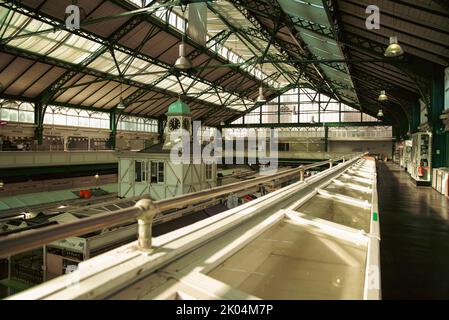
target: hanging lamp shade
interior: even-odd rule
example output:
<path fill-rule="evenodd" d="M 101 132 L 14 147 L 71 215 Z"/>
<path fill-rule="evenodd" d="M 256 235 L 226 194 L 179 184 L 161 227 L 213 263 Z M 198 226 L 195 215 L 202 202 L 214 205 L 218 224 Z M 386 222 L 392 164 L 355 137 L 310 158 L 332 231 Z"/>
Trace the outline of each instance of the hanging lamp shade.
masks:
<path fill-rule="evenodd" d="M 117 109 L 122 110 L 126 108 L 126 106 L 123 101 L 123 99 L 124 98 L 120 97 L 120 100 L 117 106 Z"/>
<path fill-rule="evenodd" d="M 388 100 L 388 96 L 387 96 L 385 91 L 383 89 L 380 93 L 379 97 L 378 98 L 379 101 L 386 101 Z"/>
<path fill-rule="evenodd" d="M 259 94 L 257 100 L 257 102 L 262 102 L 260 103 L 266 102 L 266 98 L 264 94 L 262 84 L 259 88 Z"/>
<path fill-rule="evenodd" d="M 313 115 L 310 121 L 311 124 L 315 124 L 316 122 L 314 118 L 314 117 Z"/>
<path fill-rule="evenodd" d="M 391 36 L 389 45 L 385 51 L 384 56 L 389 57 L 396 57 L 401 56 L 404 52 L 402 48 L 398 43 L 398 40 L 396 36 Z"/>
<path fill-rule="evenodd" d="M 383 117 L 384 116 L 382 108 L 381 110 L 380 108 L 377 114 L 377 117 Z"/>
<path fill-rule="evenodd" d="M 185 55 L 185 46 L 184 42 L 182 42 L 179 47 L 179 56 L 175 62 L 174 67 L 181 70 L 187 70 L 192 68 L 192 63 L 190 59 Z"/>

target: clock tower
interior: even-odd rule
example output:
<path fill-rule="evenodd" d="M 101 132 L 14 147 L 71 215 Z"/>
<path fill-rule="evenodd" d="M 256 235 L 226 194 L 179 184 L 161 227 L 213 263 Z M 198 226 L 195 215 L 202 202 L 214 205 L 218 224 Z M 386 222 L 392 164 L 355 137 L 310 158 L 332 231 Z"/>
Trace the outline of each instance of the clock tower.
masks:
<path fill-rule="evenodd" d="M 166 114 L 167 118 L 163 134 L 164 142 L 152 145 L 138 152 L 128 151 L 116 152 L 119 163 L 118 193 L 120 197 L 133 197 L 147 195 L 154 200 L 158 200 L 170 198 L 180 195 L 217 187 L 217 163 L 207 163 L 201 158 L 203 147 L 198 144 L 201 152 L 197 155 L 194 151 L 193 136 L 193 130 L 191 121 L 192 117 L 191 111 L 187 104 L 178 99 L 168 107 Z M 180 154 L 193 161 L 174 161 L 172 153 L 174 146 Z M 180 150 L 185 146 L 189 144 L 189 150 Z M 183 144 L 179 150 L 178 143 Z"/>
<path fill-rule="evenodd" d="M 181 138 L 184 131 L 189 131 L 189 139 L 192 135 L 191 120 L 191 111 L 187 104 L 185 104 L 180 98 L 170 105 L 166 114 L 167 118 L 166 125 L 164 131 L 164 145 L 163 149 L 169 149 L 175 144 L 174 140 Z"/>

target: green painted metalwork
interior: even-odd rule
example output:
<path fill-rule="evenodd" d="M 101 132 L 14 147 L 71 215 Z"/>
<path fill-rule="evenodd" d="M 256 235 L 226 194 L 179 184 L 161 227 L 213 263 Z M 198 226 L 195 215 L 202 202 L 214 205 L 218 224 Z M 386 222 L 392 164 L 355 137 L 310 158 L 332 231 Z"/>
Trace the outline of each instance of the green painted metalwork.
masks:
<path fill-rule="evenodd" d="M 385 48 L 385 44 L 358 36 L 350 32 L 343 33 L 335 16 L 336 1 L 328 0 L 293 1 L 285 0 L 279 1 L 271 0 L 257 1 L 257 12 L 251 8 L 251 1 L 236 0 L 232 3 L 240 10 L 255 27 L 244 30 L 233 30 L 229 32 L 238 33 L 242 39 L 254 44 L 251 39 L 265 40 L 278 49 L 285 63 L 295 66 L 301 72 L 291 75 L 280 68 L 277 76 L 283 75 L 296 82 L 307 70 L 307 76 L 313 89 L 334 96 L 336 92 L 342 98 L 353 99 L 351 92 L 355 88 L 365 112 L 373 114 L 378 107 L 374 91 L 368 92 L 370 88 L 382 87 L 395 92 L 395 96 L 384 111 L 397 126 L 402 134 L 408 129 L 415 132 L 419 118 L 419 107 L 416 100 L 417 96 L 402 86 L 380 76 L 371 76 L 354 73 L 351 69 L 349 74 L 355 82 L 353 88 L 345 82 L 345 72 L 344 63 L 349 61 L 335 62 L 337 61 L 315 59 L 305 44 L 300 33 L 305 30 L 320 40 L 326 39 L 348 47 L 381 59 Z M 71 65 L 24 52 L 18 53 L 7 47 L 2 51 L 63 67 L 69 66 L 68 71 L 48 88 L 39 98 L 35 109 L 36 139 L 41 143 L 43 132 L 43 119 L 47 104 L 66 88 L 65 84 L 76 74 L 86 71 L 85 67 L 93 60 L 107 50 L 111 51 L 113 57 L 116 50 L 147 60 L 149 59 L 158 65 L 168 66 L 159 60 L 144 56 L 138 50 L 127 48 L 118 44 L 119 37 L 114 35 L 106 40 L 83 29 L 73 32 L 103 45 L 79 65 Z M 231 92 L 239 96 L 232 102 L 252 94 L 260 80 L 241 70 L 237 64 L 227 64 L 233 70 L 217 81 L 209 82 L 199 77 L 208 68 L 211 59 L 202 62 L 198 68 L 187 73 L 181 73 L 171 68 L 158 81 L 169 75 L 194 76 L 195 80 L 190 85 L 186 92 L 198 81 L 211 85 L 214 92 Z M 439 126 L 438 87 L 434 80 L 431 90 L 428 63 L 422 67 L 408 54 L 407 59 L 386 61 L 408 74 L 418 87 L 419 94 L 426 103 L 432 116 L 433 127 Z M 180 33 L 151 15 L 143 15 L 145 8 L 136 10 L 134 4 L 119 0 L 111 1 L 129 11 L 98 19 L 110 19 L 126 16 L 135 16 L 117 33 L 123 36 L 142 21 L 146 21 L 180 39 Z M 61 28 L 62 22 L 19 1 L 10 1 L 14 4 L 2 2 L 1 6 L 23 13 L 28 10 L 28 16 Z M 153 88 L 157 84 L 138 86 L 138 90 L 125 99 L 125 105 L 129 105 L 143 97 L 150 89 L 171 97 L 175 97 L 175 93 Z M 205 107 L 200 113 L 199 118 L 204 119 L 223 114 L 220 112 L 213 114 L 207 111 L 208 108 L 222 108 L 230 99 L 220 99 L 221 105 L 203 103 Z M 218 85 L 236 74 L 236 70 L 245 75 L 237 87 L 226 85 L 226 90 Z M 201 54 L 213 55 L 210 49 L 186 39 L 187 43 L 195 49 L 190 55 L 197 57 Z M 298 44 L 287 43 L 275 35 L 280 29 L 289 30 L 290 35 Z M 267 53 L 267 49 L 257 48 L 262 54 L 262 59 L 267 61 L 277 58 Z M 197 103 L 202 103 L 197 97 L 209 90 L 190 95 L 185 100 Z M 227 119 L 237 119 L 242 114 L 234 110 L 226 114 Z M 285 88 L 278 90 L 272 89 L 269 99 L 281 95 Z M 251 105 L 242 100 L 247 113 L 261 105 Z M 447 138 L 441 138 L 440 129 L 436 128 L 433 137 L 447 142 Z M 164 2 L 162 6 L 178 6 L 179 2 Z M 261 23 L 255 15 L 268 19 L 270 23 Z M 105 81 L 122 81 L 116 77 L 105 77 Z M 97 72 L 87 71 L 87 73 L 97 77 L 105 76 Z M 281 6 L 289 6 L 288 15 L 282 12 Z M 116 122 L 118 118 L 114 110 L 110 112 Z M 252 64 L 261 62 L 255 59 L 244 63 Z M 247 80 L 254 81 L 254 85 L 247 87 Z M 331 46 L 327 53 L 336 54 Z M 230 35 L 224 33 L 219 35 L 224 39 Z M 351 106 L 358 104 L 340 100 Z M 226 60 L 214 55 L 223 64 Z M 111 125 L 111 131 L 116 131 L 116 125 Z M 320 65 L 321 75 L 315 64 Z M 126 80 L 127 84 L 132 85 L 136 84 Z M 148 110 L 139 110 L 139 114 Z M 147 35 L 152 36 L 151 29 Z M 258 10 L 261 5 L 264 10 Z M 87 21 L 92 24 L 95 20 Z M 293 86 L 288 86 L 286 91 Z"/>
<path fill-rule="evenodd" d="M 43 103 L 37 102 L 34 107 L 34 124 L 36 125 L 35 132 L 35 139 L 37 140 L 38 144 L 42 144 L 43 142 L 43 129 L 44 131 L 43 123 L 44 115 L 45 111 L 42 104 Z"/>
<path fill-rule="evenodd" d="M 191 113 L 189 106 L 180 99 L 178 99 L 168 107 L 168 111 L 167 111 L 166 115 L 190 115 Z"/>
<path fill-rule="evenodd" d="M 108 141 L 108 145 L 111 149 L 115 149 L 116 143 L 116 135 L 117 133 L 118 117 L 114 109 L 114 112 L 111 112 L 110 115 L 110 129 L 111 131 L 110 136 Z"/>
<path fill-rule="evenodd" d="M 431 113 L 430 118 L 433 136 L 432 159 L 432 167 L 436 168 L 449 166 L 449 153 L 448 149 L 449 141 L 449 133 L 444 131 L 444 126 L 440 118 L 441 113 L 444 109 L 444 70 L 441 68 L 435 68 L 433 72 L 434 76 L 432 80 Z"/>
<path fill-rule="evenodd" d="M 418 131 L 418 128 L 420 124 L 420 106 L 417 100 L 414 105 L 411 106 L 411 116 L 410 129 L 410 133 L 414 133 Z"/>
<path fill-rule="evenodd" d="M 324 125 L 325 132 L 324 133 L 324 147 L 325 152 L 329 152 L 329 127 L 328 125 Z"/>
<path fill-rule="evenodd" d="M 193 76 L 187 72 L 180 72 L 172 68 L 172 66 L 157 59 L 123 46 L 113 39 L 105 39 L 95 34 L 82 30 L 76 30 L 71 33 L 79 35 L 102 45 L 106 51 L 110 49 L 117 50 L 151 63 L 165 68 L 192 78 L 196 81 L 215 87 L 220 87 L 221 90 L 226 91 L 226 89 L 221 87 L 218 83 L 206 81 L 206 79 Z M 33 12 L 33 9 L 24 4 L 17 1 L 9 3 L 2 3 L 1 5 L 9 9 L 19 12 L 32 18 L 37 19 L 54 26 L 58 27 L 61 22 L 40 12 L 39 13 Z M 45 105 L 46 100 L 50 100 L 56 90 L 69 80 L 66 80 L 74 76 L 67 73 L 50 87 L 42 97 L 43 105 Z M 180 38 L 180 33 L 152 16 L 145 15 L 145 19 L 165 31 Z M 124 83 L 143 88 L 146 90 L 151 90 L 162 93 L 166 96 L 176 97 L 177 93 L 172 92 L 149 85 L 138 85 L 133 81 L 134 85 L 130 83 L 130 80 L 125 80 Z M 64 67 L 70 64 L 69 71 L 74 72 L 86 71 L 85 64 L 81 65 L 62 63 L 58 63 Z M 186 38 L 186 42 L 202 53 L 209 54 L 209 49 L 198 45 L 187 39 Z M 214 107 L 221 107 L 193 97 L 187 97 L 186 99 L 198 102 L 204 105 Z M 115 81 L 119 81 L 118 77 L 110 77 L 106 76 L 104 80 L 115 78 Z M 43 60 L 47 61 L 46 57 L 35 58 L 32 60 Z M 122 1 L 116 3 L 122 6 L 126 6 Z M 239 69 L 239 73 L 246 75 L 244 71 Z M 129 22 L 124 29 L 129 30 Z M 122 30 L 119 30 L 120 35 L 124 34 Z M 165 75 L 160 78 L 160 82 L 164 79 Z M 248 75 L 249 78 L 254 79 L 254 76 Z M 229 92 L 238 95 L 238 92 Z M 220 58 L 221 62 L 227 62 Z M 93 71 L 89 69 L 89 74 Z M 223 80 L 217 79 L 221 82 Z M 8 49 L 13 50 L 13 48 Z"/>

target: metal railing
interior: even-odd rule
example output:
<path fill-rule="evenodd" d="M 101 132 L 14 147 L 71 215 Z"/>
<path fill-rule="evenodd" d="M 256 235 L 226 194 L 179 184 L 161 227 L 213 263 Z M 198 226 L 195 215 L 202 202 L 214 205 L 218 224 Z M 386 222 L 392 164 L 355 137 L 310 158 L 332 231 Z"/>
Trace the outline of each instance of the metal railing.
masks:
<path fill-rule="evenodd" d="M 171 198 L 155 201 L 143 197 L 135 205 L 135 206 L 110 212 L 101 213 L 66 224 L 49 226 L 34 230 L 27 231 L 5 237 L 0 240 L 0 257 L 6 257 L 33 249 L 55 241 L 85 234 L 130 221 L 136 219 L 138 223 L 138 244 L 141 250 L 145 251 L 150 249 L 152 244 L 152 226 L 153 220 L 156 215 L 165 211 L 182 208 L 205 201 L 239 192 L 274 180 L 296 175 L 300 181 L 304 181 L 304 171 L 327 165 L 332 168 L 333 164 L 340 161 L 353 160 L 365 154 L 352 155 L 301 166 L 274 174 L 260 177 L 246 181 L 241 181 L 227 185 L 204 190 Z"/>

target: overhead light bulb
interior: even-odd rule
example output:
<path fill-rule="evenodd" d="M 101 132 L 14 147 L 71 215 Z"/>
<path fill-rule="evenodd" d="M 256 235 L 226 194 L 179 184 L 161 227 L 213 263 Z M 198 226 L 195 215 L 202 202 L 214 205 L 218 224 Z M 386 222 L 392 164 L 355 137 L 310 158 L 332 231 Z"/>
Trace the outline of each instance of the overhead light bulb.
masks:
<path fill-rule="evenodd" d="M 377 117 L 383 117 L 384 116 L 382 108 L 381 110 L 380 108 L 377 114 Z"/>
<path fill-rule="evenodd" d="M 259 94 L 257 100 L 257 102 L 262 102 L 260 103 L 266 102 L 266 98 L 264 94 L 262 84 L 259 88 Z"/>
<path fill-rule="evenodd" d="M 388 99 L 388 98 L 385 91 L 383 90 L 382 90 L 378 98 L 379 101 L 387 101 Z"/>
<path fill-rule="evenodd" d="M 315 124 L 316 123 L 314 119 L 314 117 L 313 115 L 310 121 L 311 124 Z"/>
<path fill-rule="evenodd" d="M 123 99 L 124 98 L 120 97 L 120 100 L 117 106 L 117 110 L 118 109 L 122 110 L 126 108 L 126 106 L 123 101 Z"/>
<path fill-rule="evenodd" d="M 396 57 L 401 56 L 404 52 L 402 48 L 398 43 L 398 41 L 397 36 L 391 36 L 389 45 L 385 51 L 384 56 L 389 57 Z"/>
<path fill-rule="evenodd" d="M 192 63 L 190 59 L 186 57 L 185 50 L 185 46 L 184 42 L 182 42 L 179 47 L 179 56 L 176 61 L 174 65 L 175 68 L 183 70 L 187 70 L 192 68 Z"/>

